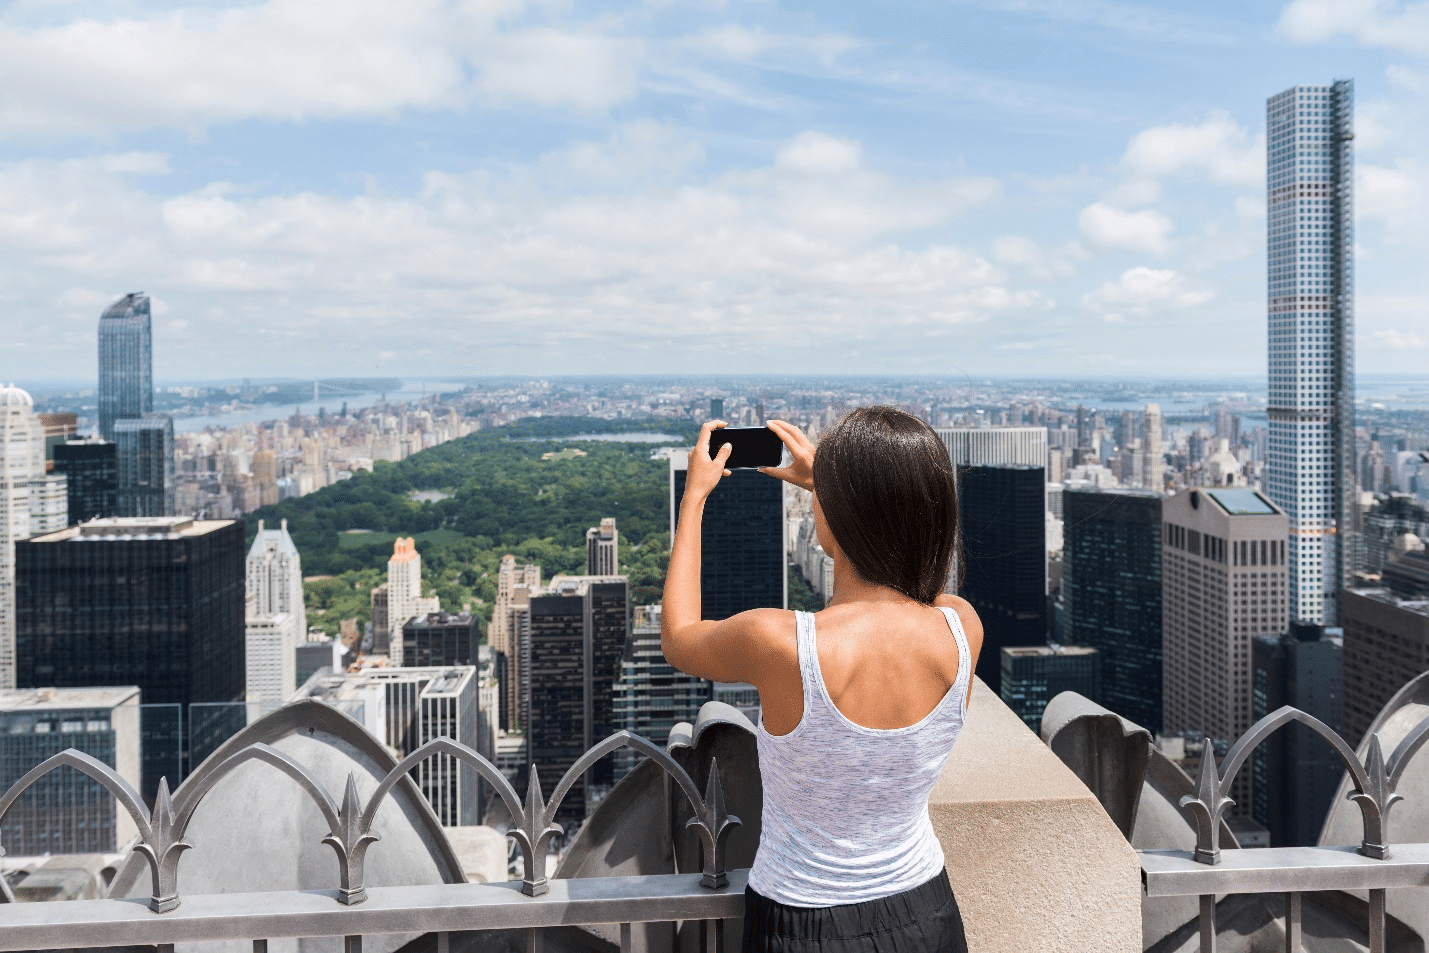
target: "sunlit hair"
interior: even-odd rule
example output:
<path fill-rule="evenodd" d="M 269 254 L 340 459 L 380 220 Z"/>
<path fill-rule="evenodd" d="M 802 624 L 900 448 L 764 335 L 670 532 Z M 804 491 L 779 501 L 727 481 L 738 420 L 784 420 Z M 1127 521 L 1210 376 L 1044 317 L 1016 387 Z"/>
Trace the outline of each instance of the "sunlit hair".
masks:
<path fill-rule="evenodd" d="M 931 428 L 919 418 L 891 406 L 874 406 L 852 410 L 821 436 L 812 466 L 815 490 L 828 529 L 858 575 L 869 583 L 887 586 L 921 603 L 931 604 L 945 587 L 959 542 L 959 517 L 955 471 L 944 443 Z"/>

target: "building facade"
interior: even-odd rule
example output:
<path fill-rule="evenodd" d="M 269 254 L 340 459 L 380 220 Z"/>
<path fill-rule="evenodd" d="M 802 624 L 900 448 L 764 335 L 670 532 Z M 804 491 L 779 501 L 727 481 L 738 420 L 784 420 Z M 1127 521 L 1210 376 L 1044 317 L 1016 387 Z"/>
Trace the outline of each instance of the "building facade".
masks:
<path fill-rule="evenodd" d="M 54 472 L 65 475 L 67 483 L 67 524 L 74 524 L 92 519 L 118 515 L 117 503 L 118 466 L 116 444 L 98 438 L 69 439 L 53 445 Z"/>
<path fill-rule="evenodd" d="M 175 506 L 175 485 L 172 419 L 166 415 L 150 413 L 138 418 L 120 418 L 112 423 L 117 453 L 117 515 L 128 517 L 159 517 L 173 515 Z"/>
<path fill-rule="evenodd" d="M 295 619 L 295 634 L 305 639 L 307 630 L 301 557 L 289 533 L 285 518 L 277 529 L 267 528 L 263 520 L 259 521 L 256 535 L 246 557 L 245 572 L 246 592 L 256 600 L 255 610 L 258 615 L 288 614 Z"/>
<path fill-rule="evenodd" d="M 240 523 L 169 517 L 146 519 L 110 518 L 93 521 L 16 543 L 17 679 L 20 688 L 138 685 L 146 705 L 176 704 L 189 726 L 193 705 L 237 704 L 235 730 L 242 727 L 245 657 L 244 536 Z M 158 779 L 145 772 L 146 791 Z"/>
<path fill-rule="evenodd" d="M 367 667 L 358 672 L 318 675 L 303 686 L 304 696 L 319 700 L 349 715 L 401 758 L 437 737 L 447 737 L 491 757 L 494 752 L 480 737 L 479 682 L 476 666 L 419 667 Z M 443 826 L 467 826 L 480 824 L 490 792 L 473 769 L 450 755 L 439 754 L 421 763 L 411 774 Z"/>
<path fill-rule="evenodd" d="M 406 666 L 424 667 L 477 664 L 480 633 L 478 619 L 470 614 L 457 614 L 434 612 L 408 620 L 403 626 L 401 655 Z"/>
<path fill-rule="evenodd" d="M 16 623 L 15 554 L 12 544 L 33 534 L 34 525 L 31 508 L 33 500 L 32 483 L 44 478 L 44 443 L 43 430 L 33 410 L 33 402 L 28 392 L 16 387 L 0 387 L 0 689 L 14 688 L 16 684 Z"/>
<path fill-rule="evenodd" d="M 1257 635 L 1279 636 L 1288 626 L 1286 545 L 1287 516 L 1258 491 L 1242 488 L 1184 491 L 1163 501 L 1162 573 L 1163 583 L 1163 732 L 1203 734 L 1218 743 L 1233 742 L 1251 726 L 1251 642 Z M 1243 771 L 1234 782 L 1239 813 L 1249 813 L 1250 775 Z"/>
<path fill-rule="evenodd" d="M 1058 637 L 1064 644 L 1094 647 L 1099 653 L 1101 696 L 1094 700 L 1154 733 L 1162 729 L 1162 533 L 1161 494 L 1142 490 L 1112 491 L 1089 489 L 1065 491 L 1061 496 L 1065 522 L 1061 587 L 1064 628 Z"/>
<path fill-rule="evenodd" d="M 957 467 L 992 464 L 1014 464 L 1046 468 L 1048 456 L 1047 431 L 1045 427 L 943 428 L 934 429 L 946 446 L 952 463 Z"/>
<path fill-rule="evenodd" d="M 1269 444 L 1265 488 L 1268 496 L 1289 516 L 1290 614 L 1297 620 L 1326 625 L 1337 625 L 1339 591 L 1349 583 L 1353 562 L 1357 480 L 1354 404 L 1354 255 L 1353 80 L 1341 80 L 1327 86 L 1296 86 L 1267 100 L 1268 379 Z"/>
<path fill-rule="evenodd" d="M 996 692 L 1001 692 L 1001 651 L 1004 647 L 1045 645 L 1047 641 L 1045 483 L 1043 466 L 1008 464 L 963 467 L 958 474 L 958 490 L 963 546 L 958 593 L 973 605 L 983 625 L 984 638 L 975 673 Z"/>
<path fill-rule="evenodd" d="M 1042 645 L 1005 647 L 1001 651 L 1001 699 L 1035 732 L 1040 732 L 1041 719 L 1047 705 L 1052 698 L 1064 691 L 1074 691 L 1094 701 L 1099 699 L 1103 693 L 1100 671 L 1100 657 L 1097 649 L 1080 646 Z"/>
<path fill-rule="evenodd" d="M 130 293 L 103 311 L 98 328 L 98 402 L 99 436 L 108 441 L 115 441 L 115 422 L 120 419 L 139 418 L 153 411 L 152 348 L 150 298 L 142 293 Z"/>
<path fill-rule="evenodd" d="M 1364 587 L 1346 590 L 1343 596 L 1344 684 L 1344 736 L 1350 744 L 1358 746 L 1385 704 L 1410 680 L 1429 670 L 1429 600 L 1401 598 L 1389 589 Z"/>
<path fill-rule="evenodd" d="M 1254 749 L 1249 768 L 1253 777 L 1252 817 L 1268 830 L 1272 847 L 1315 846 L 1345 767 L 1334 749 L 1309 727 L 1295 723 L 1282 729 Z M 1316 717 L 1337 733 L 1342 730 L 1343 700 L 1342 671 L 1342 639 L 1315 625 L 1294 622 L 1283 636 L 1257 636 L 1252 642 L 1252 719 L 1257 720 L 1287 704 Z"/>
<path fill-rule="evenodd" d="M 661 650 L 661 605 L 636 607 L 630 637 L 621 656 L 619 673 L 614 685 L 613 714 L 616 729 L 630 731 L 658 745 L 666 744 L 671 729 L 680 722 L 695 723 L 702 705 L 711 699 L 711 683 L 707 680 L 683 673 L 666 661 Z M 625 747 L 615 754 L 616 780 L 628 773 L 644 757 Z"/>
<path fill-rule="evenodd" d="M 137 789 L 141 781 L 140 695 L 137 686 L 0 691 L 0 787 L 6 789 L 46 759 L 71 747 L 112 767 Z M 65 769 L 47 774 L 15 802 L 0 825 L 0 838 L 8 856 L 55 854 L 110 853 L 119 850 L 138 833 L 127 811 L 98 783 L 76 771 Z"/>
<path fill-rule="evenodd" d="M 786 502 L 783 482 L 753 470 L 741 469 L 722 479 L 706 501 L 702 529 L 701 618 L 718 621 L 753 608 L 786 608 L 788 603 L 787 585 Z M 684 495 L 687 459 L 682 453 L 670 457 L 671 494 L 670 498 L 672 539 L 678 530 L 680 503 Z"/>
<path fill-rule="evenodd" d="M 587 575 L 610 576 L 619 575 L 618 550 L 619 536 L 615 518 L 606 517 L 602 519 L 599 526 L 588 529 L 586 534 L 587 556 Z"/>
<path fill-rule="evenodd" d="M 629 586 L 626 577 L 555 576 L 548 585 L 529 596 L 529 632 L 523 665 L 527 674 L 520 722 L 528 743 L 528 755 L 544 771 L 543 784 L 554 785 L 585 751 L 616 730 L 613 707 L 614 684 L 629 633 Z M 585 818 L 588 805 L 615 781 L 611 761 L 605 759 L 578 781 L 567 804 L 563 804 L 560 817 L 568 822 Z"/>
<path fill-rule="evenodd" d="M 387 601 L 389 656 L 393 665 L 404 666 L 402 630 L 407 620 L 441 610 L 437 597 L 421 597 L 421 558 L 416 549 L 414 538 L 399 538 L 394 542 L 394 553 L 388 563 Z"/>
<path fill-rule="evenodd" d="M 249 723 L 286 704 L 297 683 L 297 658 L 300 641 L 297 637 L 295 618 L 286 612 L 259 614 L 253 611 L 254 600 L 250 597 L 245 618 L 245 698 Z"/>

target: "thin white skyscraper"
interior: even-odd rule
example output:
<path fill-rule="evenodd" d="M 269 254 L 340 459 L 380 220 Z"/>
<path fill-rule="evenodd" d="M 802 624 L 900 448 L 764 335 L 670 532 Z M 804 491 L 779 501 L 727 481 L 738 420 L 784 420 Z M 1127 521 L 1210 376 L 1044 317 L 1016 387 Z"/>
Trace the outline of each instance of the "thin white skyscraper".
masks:
<path fill-rule="evenodd" d="M 290 614 L 296 619 L 298 632 L 305 635 L 307 629 L 300 555 L 289 533 L 285 518 L 278 529 L 265 528 L 264 522 L 260 519 L 257 533 L 246 559 L 246 576 L 247 592 L 256 598 L 256 613 L 260 615 Z"/>
<path fill-rule="evenodd" d="M 411 537 L 399 538 L 394 542 L 394 552 L 388 564 L 388 609 L 390 640 L 389 657 L 393 665 L 400 666 L 404 664 L 402 630 L 406 622 L 417 616 L 440 611 L 439 597 L 421 597 L 421 558 Z"/>
<path fill-rule="evenodd" d="M 0 387 L 0 688 L 11 689 L 15 687 L 16 669 L 15 651 L 16 633 L 14 542 L 29 535 L 31 523 L 30 511 L 31 483 L 37 467 L 43 473 L 43 433 L 38 431 L 31 397 L 25 390 L 12 386 Z"/>
<path fill-rule="evenodd" d="M 1145 406 L 1143 417 L 1143 452 L 1141 481 L 1144 486 L 1159 492 L 1164 491 L 1165 485 L 1164 473 L 1165 463 L 1163 452 L 1163 418 L 1158 404 L 1150 403 Z"/>
<path fill-rule="evenodd" d="M 296 649 L 306 634 L 306 620 L 300 556 L 283 519 L 279 529 L 267 529 L 260 520 L 257 534 L 246 558 L 246 695 L 251 718 L 260 717 L 282 705 L 296 687 Z"/>
<path fill-rule="evenodd" d="M 1326 86 L 1296 86 L 1267 100 L 1268 382 L 1269 447 L 1265 491 L 1289 516 L 1289 611 L 1292 619 L 1333 626 L 1338 618 L 1338 595 L 1353 568 L 1345 554 L 1354 552 L 1352 533 L 1356 488 L 1354 432 L 1354 305 L 1353 80 L 1342 80 Z"/>

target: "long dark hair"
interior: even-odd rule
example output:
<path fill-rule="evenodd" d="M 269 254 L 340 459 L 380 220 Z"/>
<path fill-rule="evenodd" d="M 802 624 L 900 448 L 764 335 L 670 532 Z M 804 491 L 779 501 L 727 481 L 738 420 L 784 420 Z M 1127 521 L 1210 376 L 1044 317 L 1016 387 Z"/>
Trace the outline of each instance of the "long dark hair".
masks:
<path fill-rule="evenodd" d="M 821 436 L 812 466 L 815 489 L 828 529 L 859 576 L 867 582 L 886 586 L 930 606 L 946 585 L 959 541 L 959 515 L 955 471 L 944 443 L 926 422 L 892 406 L 873 406 L 852 410 Z"/>

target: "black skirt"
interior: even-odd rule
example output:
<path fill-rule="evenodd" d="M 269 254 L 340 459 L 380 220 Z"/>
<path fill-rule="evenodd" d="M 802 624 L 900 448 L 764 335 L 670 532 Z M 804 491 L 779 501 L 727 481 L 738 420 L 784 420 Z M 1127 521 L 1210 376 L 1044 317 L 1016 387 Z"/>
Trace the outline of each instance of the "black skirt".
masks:
<path fill-rule="evenodd" d="M 885 898 L 848 905 L 814 908 L 789 906 L 770 899 L 747 887 L 743 940 L 743 953 L 932 953 L 968 953 L 962 920 L 945 871 L 924 884 Z"/>

